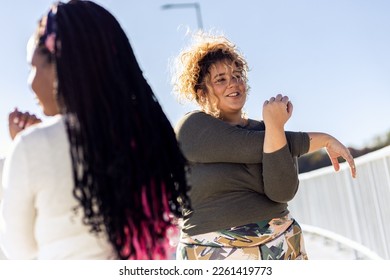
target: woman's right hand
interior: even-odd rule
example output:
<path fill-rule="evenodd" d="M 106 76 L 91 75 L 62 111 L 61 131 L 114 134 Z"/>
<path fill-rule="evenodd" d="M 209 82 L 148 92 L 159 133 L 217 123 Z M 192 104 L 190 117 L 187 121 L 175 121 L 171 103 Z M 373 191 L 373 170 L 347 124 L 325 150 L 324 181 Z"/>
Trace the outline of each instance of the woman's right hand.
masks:
<path fill-rule="evenodd" d="M 293 109 L 293 105 L 289 100 L 288 96 L 284 96 L 279 93 L 276 97 L 272 97 L 264 102 L 263 107 L 263 120 L 267 129 L 271 129 L 273 128 L 280 129 L 284 130 L 284 126 L 292 114 Z"/>
<path fill-rule="evenodd" d="M 13 140 L 19 132 L 30 126 L 41 122 L 41 119 L 37 118 L 34 114 L 31 114 L 27 112 L 21 112 L 16 108 L 15 107 L 14 111 L 9 114 L 9 131 L 11 139 Z"/>
<path fill-rule="evenodd" d="M 272 97 L 264 102 L 263 109 L 263 120 L 265 124 L 265 134 L 263 151 L 266 153 L 270 153 L 278 150 L 287 144 L 287 140 L 285 135 L 284 126 L 292 114 L 293 107 L 287 96 L 283 96 L 279 93 L 276 97 Z"/>

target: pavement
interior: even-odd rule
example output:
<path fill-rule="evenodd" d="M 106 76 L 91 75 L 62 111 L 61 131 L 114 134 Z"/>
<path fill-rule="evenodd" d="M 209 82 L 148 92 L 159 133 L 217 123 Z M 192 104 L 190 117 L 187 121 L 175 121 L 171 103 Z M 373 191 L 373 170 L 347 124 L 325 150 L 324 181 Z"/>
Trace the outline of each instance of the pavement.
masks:
<path fill-rule="evenodd" d="M 317 235 L 307 233 L 303 232 L 304 236 L 305 245 L 309 260 L 354 260 L 359 259 L 354 250 L 344 247 L 336 242 Z"/>

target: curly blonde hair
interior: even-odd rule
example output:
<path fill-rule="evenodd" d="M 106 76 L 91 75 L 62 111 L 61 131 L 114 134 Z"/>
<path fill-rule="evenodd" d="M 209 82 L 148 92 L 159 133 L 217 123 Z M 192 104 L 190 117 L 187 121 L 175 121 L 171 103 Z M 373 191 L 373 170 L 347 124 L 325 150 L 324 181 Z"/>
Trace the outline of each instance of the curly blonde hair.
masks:
<path fill-rule="evenodd" d="M 246 90 L 248 93 L 249 87 L 247 84 L 247 74 L 249 69 L 246 61 L 242 54 L 238 51 L 237 47 L 223 35 L 213 35 L 205 33 L 196 33 L 193 38 L 194 43 L 182 51 L 175 60 L 173 76 L 172 82 L 174 91 L 180 99 L 185 99 L 192 102 L 194 101 L 207 113 L 217 116 L 219 115 L 219 110 L 217 107 L 217 101 L 215 96 L 205 94 L 211 92 L 208 84 L 210 77 L 210 67 L 220 61 L 227 61 L 235 64 L 241 72 L 242 78 L 246 84 Z"/>

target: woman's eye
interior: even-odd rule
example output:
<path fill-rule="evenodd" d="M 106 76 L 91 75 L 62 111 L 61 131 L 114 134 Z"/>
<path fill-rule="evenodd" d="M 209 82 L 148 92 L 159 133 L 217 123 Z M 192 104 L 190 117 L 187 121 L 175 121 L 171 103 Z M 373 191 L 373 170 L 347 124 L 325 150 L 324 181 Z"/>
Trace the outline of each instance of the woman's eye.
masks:
<path fill-rule="evenodd" d="M 236 75 L 232 78 L 235 79 L 237 82 L 242 83 L 244 82 L 243 76 L 241 75 Z"/>

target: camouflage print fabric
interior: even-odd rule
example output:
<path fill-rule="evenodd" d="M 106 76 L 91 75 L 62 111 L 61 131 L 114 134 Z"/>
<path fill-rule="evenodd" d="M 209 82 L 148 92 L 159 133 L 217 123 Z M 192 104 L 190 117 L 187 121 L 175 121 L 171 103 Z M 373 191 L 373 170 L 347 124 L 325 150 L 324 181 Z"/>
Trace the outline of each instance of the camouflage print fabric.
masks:
<path fill-rule="evenodd" d="M 236 227 L 225 230 L 181 238 L 177 248 L 176 257 L 177 260 L 308 260 L 307 255 L 304 247 L 304 243 L 301 229 L 298 223 L 288 215 L 284 217 Z"/>

